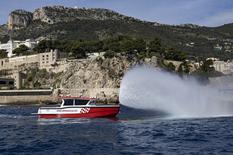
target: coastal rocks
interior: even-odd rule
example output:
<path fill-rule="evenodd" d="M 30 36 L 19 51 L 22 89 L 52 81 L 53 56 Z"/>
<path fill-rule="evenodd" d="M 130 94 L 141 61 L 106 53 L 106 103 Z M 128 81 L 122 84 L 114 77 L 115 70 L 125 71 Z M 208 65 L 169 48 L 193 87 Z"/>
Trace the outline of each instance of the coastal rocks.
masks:
<path fill-rule="evenodd" d="M 66 71 L 61 74 L 60 79 L 60 87 L 62 91 L 62 94 L 72 95 L 77 96 L 81 96 L 96 97 L 104 101 L 117 101 L 118 99 L 120 84 L 123 77 L 125 73 L 135 65 L 140 65 L 147 64 L 151 66 L 157 66 L 157 61 L 156 57 L 154 57 L 140 61 L 140 62 L 135 59 L 130 59 L 125 56 L 115 56 L 117 57 L 102 59 L 104 58 L 77 60 L 70 64 Z"/>
<path fill-rule="evenodd" d="M 33 14 L 30 12 L 23 10 L 16 10 L 12 12 L 11 12 L 8 18 L 8 29 L 10 30 L 14 29 L 18 29 L 26 27 L 32 22 L 33 18 Z"/>
<path fill-rule="evenodd" d="M 119 88 L 120 84 L 120 80 L 123 76 L 124 72 L 128 70 L 132 63 L 126 59 L 123 59 L 119 57 L 117 58 L 116 58 L 100 60 L 94 59 L 96 60 L 88 60 L 76 61 L 72 63 L 67 71 L 63 73 L 62 77 L 61 86 L 63 88 Z"/>
<path fill-rule="evenodd" d="M 56 66 L 59 68 L 63 68 L 63 71 L 58 73 L 53 70 L 49 72 L 47 70 L 38 68 L 37 64 L 32 64 L 29 66 L 22 66 L 21 73 L 24 73 L 25 77 L 23 77 L 24 88 L 52 88 L 57 90 L 55 94 L 62 95 L 82 96 L 87 97 L 96 97 L 102 101 L 113 102 L 117 102 L 118 100 L 119 90 L 121 81 L 125 73 L 133 67 L 133 66 L 147 64 L 151 66 L 157 66 L 157 61 L 156 57 L 149 58 L 140 61 L 134 58 L 130 58 L 127 56 L 120 54 L 112 58 L 108 58 L 98 57 L 94 59 L 82 59 L 70 60 L 68 64 L 66 64 L 66 68 L 62 65 Z"/>

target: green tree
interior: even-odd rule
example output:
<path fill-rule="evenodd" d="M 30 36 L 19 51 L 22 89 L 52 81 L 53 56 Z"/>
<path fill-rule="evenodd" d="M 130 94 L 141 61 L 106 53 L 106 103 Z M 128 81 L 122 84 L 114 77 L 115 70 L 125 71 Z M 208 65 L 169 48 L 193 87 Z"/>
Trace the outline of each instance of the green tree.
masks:
<path fill-rule="evenodd" d="M 184 61 L 186 58 L 186 54 L 184 52 L 177 50 L 173 48 L 169 48 L 171 49 L 167 49 L 164 54 L 165 59 L 170 60 L 180 61 Z"/>
<path fill-rule="evenodd" d="M 25 45 L 23 45 L 25 44 L 21 45 L 17 48 L 13 50 L 13 54 L 16 54 L 18 56 L 27 55 L 30 53 L 28 52 L 29 48 Z"/>
<path fill-rule="evenodd" d="M 87 57 L 86 51 L 87 49 L 85 47 L 81 46 L 78 44 L 74 45 L 71 49 L 72 56 L 71 54 L 71 56 L 78 59 L 83 59 Z"/>
<path fill-rule="evenodd" d="M 41 83 L 37 80 L 37 81 L 33 83 L 33 88 L 37 88 L 37 89 L 41 87 Z"/>
<path fill-rule="evenodd" d="M 39 53 L 43 53 L 47 51 L 47 50 L 54 49 L 62 49 L 63 51 L 64 47 L 64 43 L 65 45 L 66 43 L 55 40 L 43 40 L 38 43 L 38 44 L 33 50 Z"/>
<path fill-rule="evenodd" d="M 115 55 L 114 51 L 106 51 L 104 55 L 105 58 L 113 58 Z"/>
<path fill-rule="evenodd" d="M 183 74 L 189 74 L 190 72 L 190 67 L 191 67 L 189 63 L 186 61 L 185 61 L 181 63 L 178 68 L 178 73 Z"/>
<path fill-rule="evenodd" d="M 214 67 L 213 66 L 213 61 L 210 59 L 206 60 L 204 60 L 203 63 L 200 68 L 201 70 L 202 71 L 207 73 L 215 71 Z"/>
<path fill-rule="evenodd" d="M 153 39 L 155 40 L 150 41 L 148 45 L 148 49 L 150 53 L 162 53 L 163 52 L 161 44 L 161 40 L 157 38 Z"/>
<path fill-rule="evenodd" d="M 0 51 L 0 59 L 7 58 L 7 54 L 6 50 L 2 49 Z"/>

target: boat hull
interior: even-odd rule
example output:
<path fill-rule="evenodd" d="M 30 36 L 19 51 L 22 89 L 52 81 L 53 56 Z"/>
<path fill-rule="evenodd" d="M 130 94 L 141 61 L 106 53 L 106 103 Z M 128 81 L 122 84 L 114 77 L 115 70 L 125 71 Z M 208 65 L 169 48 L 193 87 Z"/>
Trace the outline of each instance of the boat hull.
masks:
<path fill-rule="evenodd" d="M 38 113 L 40 119 L 41 118 L 45 119 L 60 118 L 91 118 L 108 117 L 114 117 L 119 113 L 120 107 L 118 106 L 114 107 L 93 107 L 75 108 L 66 108 L 58 109 L 60 108 L 54 109 L 40 109 Z"/>

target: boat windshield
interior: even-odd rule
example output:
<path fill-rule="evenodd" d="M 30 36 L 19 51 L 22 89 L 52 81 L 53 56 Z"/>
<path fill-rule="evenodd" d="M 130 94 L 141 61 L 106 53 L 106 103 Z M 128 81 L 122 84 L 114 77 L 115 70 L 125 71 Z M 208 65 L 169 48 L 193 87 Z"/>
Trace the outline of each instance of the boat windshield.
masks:
<path fill-rule="evenodd" d="M 90 100 L 77 99 L 75 99 L 75 105 L 86 105 L 89 101 Z"/>
<path fill-rule="evenodd" d="M 73 99 L 65 99 L 64 102 L 64 106 L 73 106 Z"/>

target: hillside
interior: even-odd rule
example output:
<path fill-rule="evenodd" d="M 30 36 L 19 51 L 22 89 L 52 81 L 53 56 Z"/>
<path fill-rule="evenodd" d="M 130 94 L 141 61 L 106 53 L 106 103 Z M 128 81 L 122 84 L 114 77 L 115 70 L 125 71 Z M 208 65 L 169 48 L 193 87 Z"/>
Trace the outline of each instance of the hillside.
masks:
<path fill-rule="evenodd" d="M 4 42 L 4 43 L 8 41 L 9 39 L 8 30 L 7 29 L 7 25 L 0 25 L 0 42 Z"/>
<path fill-rule="evenodd" d="M 79 39 L 90 40 L 103 39 L 114 36 L 121 35 L 128 35 L 128 36 L 150 40 L 154 38 L 159 38 L 166 47 L 173 47 L 188 53 L 191 56 L 218 57 L 225 59 L 233 58 L 233 24 L 229 24 L 218 27 L 203 27 L 190 24 L 174 26 L 170 25 L 164 25 L 156 23 L 143 21 L 129 17 L 123 15 L 113 11 L 105 9 L 100 9 L 68 8 L 60 6 L 56 6 L 52 7 L 44 7 L 36 10 L 32 13 L 25 14 L 25 10 L 22 14 L 11 12 L 10 17 L 14 16 L 14 20 L 8 21 L 8 28 L 13 29 L 12 38 L 23 40 L 29 38 L 39 39 L 43 38 L 63 40 L 75 40 Z M 6 41 L 6 36 L 0 32 L 0 41 Z M 22 20 L 23 24 L 18 23 Z M 4 29 L 4 30 L 6 34 L 6 29 Z"/>

